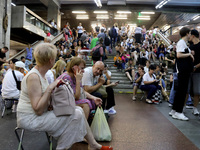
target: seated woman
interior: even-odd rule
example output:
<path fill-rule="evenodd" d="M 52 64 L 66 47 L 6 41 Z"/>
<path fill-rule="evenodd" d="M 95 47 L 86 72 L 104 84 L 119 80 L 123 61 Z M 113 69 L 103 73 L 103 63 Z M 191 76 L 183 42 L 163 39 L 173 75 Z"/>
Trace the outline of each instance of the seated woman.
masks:
<path fill-rule="evenodd" d="M 143 76 L 145 72 L 144 71 L 144 67 L 140 66 L 138 68 L 138 72 L 136 72 L 134 81 L 133 86 L 133 95 L 132 100 L 135 101 L 136 99 L 136 93 L 138 88 L 141 84 Z"/>
<path fill-rule="evenodd" d="M 117 52 L 115 57 L 114 58 L 114 63 L 117 67 L 117 68 L 120 72 L 122 69 L 122 61 L 121 57 L 120 57 L 118 52 Z"/>
<path fill-rule="evenodd" d="M 133 64 L 133 60 L 132 59 L 128 59 L 130 60 L 126 63 L 125 68 L 125 73 L 131 82 L 132 85 L 135 75 L 135 73 Z"/>
<path fill-rule="evenodd" d="M 161 86 L 159 84 L 158 86 L 159 80 L 156 80 L 156 78 L 154 74 L 155 68 L 155 66 L 154 65 L 150 65 L 149 68 L 149 72 L 145 73 L 143 77 L 142 84 L 141 82 L 140 89 L 143 91 L 147 91 L 148 93 L 147 97 L 146 102 L 150 104 L 152 103 L 152 97 L 158 89 L 161 90 Z"/>
<path fill-rule="evenodd" d="M 49 84 L 53 83 L 57 77 L 58 77 L 64 72 L 66 64 L 63 60 L 58 60 L 51 70 L 48 70 L 48 71 L 45 76 L 48 81 Z"/>
<path fill-rule="evenodd" d="M 90 149 L 94 150 L 98 149 L 105 150 L 112 150 L 112 148 L 100 145 L 96 142 L 85 118 L 83 111 L 81 107 L 76 106 L 74 114 L 68 116 L 64 116 L 56 117 L 53 111 L 47 111 L 50 101 L 51 94 L 53 90 L 57 85 L 61 81 L 59 80 L 54 81 L 50 86 L 45 78 L 46 72 L 54 66 L 57 51 L 55 46 L 51 44 L 47 43 L 42 43 L 37 46 L 34 50 L 34 57 L 36 60 L 36 65 L 23 79 L 22 84 L 22 89 L 17 110 L 17 127 L 25 129 L 32 131 L 44 131 L 51 135 L 57 139 L 57 150 L 69 149 L 74 143 L 78 142 L 83 141 L 84 138 L 88 141 Z"/>
<path fill-rule="evenodd" d="M 128 52 L 125 51 L 122 56 L 121 58 L 122 60 L 122 68 L 125 69 L 125 65 L 128 61 L 130 59 L 130 55 L 126 53 Z"/>
<path fill-rule="evenodd" d="M 96 105 L 100 105 L 100 104 L 102 100 L 99 98 L 92 95 L 85 91 L 84 90 L 82 85 L 81 82 L 84 71 L 85 66 L 86 64 L 84 60 L 80 58 L 76 57 L 72 59 L 67 66 L 67 72 L 64 72 L 60 77 L 59 75 L 58 79 L 68 80 L 69 81 L 72 88 L 74 92 L 75 99 L 76 105 L 81 107 L 83 110 L 85 114 L 85 117 L 88 119 L 90 112 L 90 110 L 92 110 L 96 108 Z"/>

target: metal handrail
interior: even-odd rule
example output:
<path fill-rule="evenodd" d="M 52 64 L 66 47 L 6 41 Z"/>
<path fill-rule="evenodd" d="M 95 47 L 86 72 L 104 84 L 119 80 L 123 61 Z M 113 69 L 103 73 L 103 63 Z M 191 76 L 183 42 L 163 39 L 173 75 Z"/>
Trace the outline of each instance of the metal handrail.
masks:
<path fill-rule="evenodd" d="M 25 48 L 13 56 L 6 60 L 8 61 L 12 60 L 12 59 L 17 57 L 26 52 L 26 48 Z M 31 47 L 35 46 L 35 45 L 40 43 L 41 42 L 43 41 L 37 41 L 35 42 L 32 44 L 31 43 Z M 55 39 L 62 34 L 63 34 L 63 31 L 61 32 L 52 39 L 52 43 L 54 39 Z"/>
<path fill-rule="evenodd" d="M 168 47 L 170 45 L 171 41 L 167 38 L 160 32 L 158 32 L 159 34 L 158 35 L 162 37 L 165 41 Z"/>

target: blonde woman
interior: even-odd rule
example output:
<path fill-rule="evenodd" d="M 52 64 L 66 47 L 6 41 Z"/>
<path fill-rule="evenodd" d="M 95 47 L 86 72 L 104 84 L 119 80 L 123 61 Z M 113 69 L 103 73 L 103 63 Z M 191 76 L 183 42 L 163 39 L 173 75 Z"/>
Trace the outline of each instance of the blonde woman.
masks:
<path fill-rule="evenodd" d="M 24 77 L 21 85 L 22 87 L 21 93 L 17 110 L 17 127 L 25 129 L 32 131 L 44 131 L 51 135 L 57 139 L 57 145 L 56 150 L 60 150 L 69 149 L 74 143 L 78 142 L 83 141 L 84 137 L 86 139 L 89 145 L 90 150 L 112 150 L 112 147 L 104 146 L 98 144 L 94 138 L 89 126 L 85 118 L 84 113 L 81 107 L 76 106 L 74 114 L 68 116 L 64 116 L 56 117 L 53 111 L 47 111 L 50 101 L 51 94 L 53 90 L 57 85 L 61 81 L 59 80 L 55 81 L 49 85 L 45 77 L 46 72 L 54 66 L 57 51 L 55 46 L 52 44 L 43 43 L 38 45 L 34 50 L 34 56 L 36 60 L 36 66 Z"/>
<path fill-rule="evenodd" d="M 63 60 L 58 60 L 50 71 L 49 69 L 45 76 L 48 81 L 49 85 L 50 84 L 55 81 L 56 78 L 58 77 L 64 72 L 66 64 Z"/>

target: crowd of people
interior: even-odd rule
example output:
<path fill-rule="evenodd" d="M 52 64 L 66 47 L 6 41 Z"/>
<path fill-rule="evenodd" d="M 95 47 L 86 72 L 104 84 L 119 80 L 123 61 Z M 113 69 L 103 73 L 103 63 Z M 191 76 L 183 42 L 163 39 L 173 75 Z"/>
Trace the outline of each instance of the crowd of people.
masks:
<path fill-rule="evenodd" d="M 101 146 L 95 141 L 87 121 L 92 110 L 95 110 L 99 105 L 103 108 L 105 113 L 112 114 L 116 114 L 115 105 L 115 97 L 113 87 L 118 85 L 119 82 L 111 82 L 111 73 L 108 66 L 104 61 L 108 58 L 108 53 L 112 53 L 114 48 L 116 52 L 113 64 L 119 72 L 123 72 L 127 77 L 133 86 L 133 95 L 132 100 L 137 100 L 137 90 L 140 89 L 146 94 L 146 102 L 149 104 L 155 103 L 157 104 L 161 102 L 155 99 L 154 95 L 160 90 L 165 100 L 169 102 L 173 110 L 169 113 L 174 119 L 189 120 L 183 113 L 183 108 L 186 102 L 192 97 L 194 102 L 193 111 L 194 115 L 199 115 L 197 108 L 200 92 L 199 86 L 200 50 L 199 32 L 195 30 L 190 30 L 184 27 L 180 31 L 181 39 L 177 44 L 173 42 L 167 47 L 165 43 L 157 37 L 157 27 L 151 30 L 146 30 L 145 26 L 135 28 L 135 30 L 131 30 L 129 26 L 124 24 L 120 28 L 116 22 L 109 31 L 103 23 L 100 27 L 96 25 L 92 32 L 88 32 L 83 28 L 81 22 L 77 28 L 70 29 L 70 25 L 68 22 L 63 29 L 63 38 L 54 44 L 47 43 L 39 44 L 34 50 L 34 58 L 37 64 L 33 68 L 32 57 L 32 49 L 30 45 L 26 48 L 27 53 L 26 57 L 21 57 L 21 60 L 13 59 L 7 62 L 4 55 L 8 51 L 7 47 L 2 48 L 0 52 L 1 74 L 0 74 L 2 86 L 1 93 L 3 99 L 10 99 L 14 100 L 12 111 L 17 113 L 17 122 L 19 127 L 35 131 L 46 131 L 54 137 L 58 139 L 57 149 L 62 149 L 69 148 L 72 144 L 80 141 L 84 138 L 87 140 L 91 149 L 111 150 L 113 147 Z M 75 113 L 70 116 L 56 117 L 52 111 L 47 111 L 50 104 L 50 95 L 53 90 L 61 80 L 67 80 L 73 90 L 76 105 Z M 170 76 L 170 97 L 168 97 L 167 90 L 168 83 L 166 79 L 168 68 L 175 69 Z M 91 55 L 91 59 L 92 67 L 87 67 L 85 61 L 89 59 L 88 55 Z M 185 44 L 189 41 L 192 42 L 189 47 Z M 73 135 L 69 138 L 68 134 Z"/>

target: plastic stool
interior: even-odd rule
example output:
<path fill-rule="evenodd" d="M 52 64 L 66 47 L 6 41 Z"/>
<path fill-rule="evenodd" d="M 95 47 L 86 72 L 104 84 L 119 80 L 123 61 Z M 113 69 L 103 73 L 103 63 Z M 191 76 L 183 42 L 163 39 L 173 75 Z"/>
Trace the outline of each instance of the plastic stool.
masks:
<path fill-rule="evenodd" d="M 18 150 L 24 150 L 23 145 L 22 144 L 24 135 L 25 129 L 22 129 L 17 127 L 15 129 L 15 133 L 19 143 L 18 148 Z M 53 136 L 49 136 L 47 132 L 45 132 L 46 134 L 50 149 L 51 150 L 53 150 L 52 137 Z M 18 132 L 16 131 L 20 130 L 21 129 L 21 133 L 20 138 Z"/>

